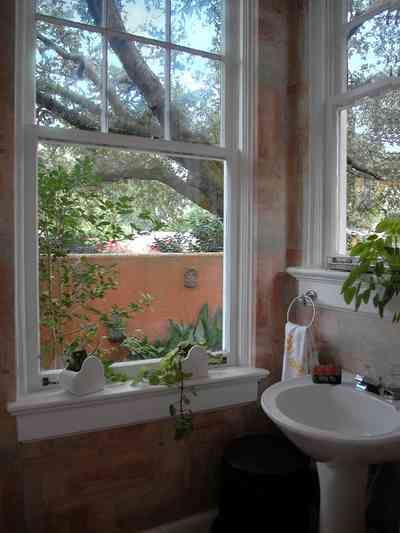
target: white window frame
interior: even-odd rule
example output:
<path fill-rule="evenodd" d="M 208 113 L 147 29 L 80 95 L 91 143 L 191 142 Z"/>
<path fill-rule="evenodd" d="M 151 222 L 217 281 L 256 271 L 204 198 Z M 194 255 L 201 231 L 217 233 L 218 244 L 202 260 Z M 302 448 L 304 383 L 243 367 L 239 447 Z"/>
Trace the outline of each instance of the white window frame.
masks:
<path fill-rule="evenodd" d="M 308 46 L 308 77 L 310 85 L 310 134 L 309 173 L 304 177 L 303 234 L 303 259 L 301 267 L 289 267 L 287 271 L 299 280 L 299 294 L 310 288 L 317 290 L 319 306 L 328 308 L 353 309 L 345 304 L 340 292 L 341 285 L 347 273 L 326 270 L 326 257 L 345 253 L 346 211 L 346 189 L 344 180 L 340 178 L 346 171 L 346 151 L 345 124 L 340 124 L 340 112 L 351 106 L 359 99 L 368 96 L 376 96 L 394 88 L 400 88 L 400 79 L 391 79 L 369 83 L 355 89 L 347 90 L 347 36 L 354 27 L 387 9 L 400 8 L 400 0 L 385 0 L 347 22 L 347 0 L 309 0 L 309 16 L 307 22 Z M 372 313 L 371 307 L 363 306 L 361 312 Z"/>
<path fill-rule="evenodd" d="M 306 228 L 304 238 L 304 266 L 319 268 L 324 267 L 327 256 L 345 253 L 346 208 L 346 190 L 342 176 L 346 166 L 344 125 L 340 123 L 340 112 L 351 106 L 359 99 L 369 96 L 376 96 L 394 88 L 400 88 L 400 79 L 391 79 L 369 83 L 355 89 L 347 90 L 347 39 L 349 32 L 363 22 L 388 9 L 400 8 L 400 0 L 388 0 L 347 21 L 347 0 L 310 0 L 310 15 L 308 23 L 309 43 L 310 115 L 310 172 L 305 181 L 304 227 Z"/>
<path fill-rule="evenodd" d="M 254 360 L 254 256 L 255 228 L 253 202 L 253 175 L 256 140 L 254 131 L 256 103 L 256 40 L 257 9 L 254 0 L 235 0 L 226 2 L 225 24 L 232 29 L 226 32 L 225 76 L 225 108 L 231 110 L 225 120 L 224 146 L 199 145 L 167 140 L 156 140 L 106 133 L 43 127 L 34 125 L 34 83 L 35 17 L 31 0 L 22 0 L 17 3 L 16 88 L 16 218 L 16 263 L 17 397 L 43 390 L 42 379 L 45 375 L 56 382 L 59 371 L 42 372 L 39 367 L 38 323 L 38 256 L 36 223 L 36 175 L 35 168 L 36 148 L 39 141 L 77 143 L 157 152 L 168 155 L 179 154 L 225 161 L 227 179 L 231 183 L 225 190 L 224 296 L 224 339 L 228 357 L 228 365 L 247 365 Z M 139 364 L 143 367 L 143 362 L 115 363 L 117 368 L 134 374 Z M 68 22 L 69 26 L 86 27 L 81 24 Z M 185 47 L 175 46 L 183 51 L 190 51 Z M 205 57 L 216 55 L 200 52 Z M 142 42 L 153 41 L 141 37 Z M 155 359 L 147 364 L 155 364 Z"/>

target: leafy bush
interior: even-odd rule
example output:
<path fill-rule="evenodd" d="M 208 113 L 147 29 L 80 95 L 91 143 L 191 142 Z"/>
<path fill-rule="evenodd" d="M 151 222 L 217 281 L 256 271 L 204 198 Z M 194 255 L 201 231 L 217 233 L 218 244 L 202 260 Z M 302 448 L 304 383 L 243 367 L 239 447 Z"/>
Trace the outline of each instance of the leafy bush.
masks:
<path fill-rule="evenodd" d="M 190 251 L 190 242 L 189 238 L 186 234 L 180 233 L 175 233 L 177 234 L 165 237 L 159 237 L 154 239 L 154 243 L 153 247 L 159 251 L 163 253 L 182 253 Z"/>
<path fill-rule="evenodd" d="M 201 309 L 195 322 L 191 324 L 180 323 L 174 320 L 170 320 L 168 332 L 165 340 L 158 339 L 150 343 L 147 337 L 142 338 L 135 336 L 128 337 L 120 344 L 129 350 L 129 359 L 147 359 L 163 357 L 182 343 L 188 343 L 201 345 L 209 351 L 217 351 L 222 349 L 222 310 L 218 309 L 212 317 L 209 316 L 209 311 L 208 304 L 204 304 Z M 217 359 L 216 363 L 223 362 Z"/>
<path fill-rule="evenodd" d="M 191 245 L 191 251 L 198 252 L 216 252 L 223 251 L 224 231 L 222 219 L 204 210 L 193 210 L 188 219 L 189 227 L 189 231 L 193 237 L 193 241 Z"/>
<path fill-rule="evenodd" d="M 167 237 L 154 239 L 155 248 L 164 253 L 182 253 L 193 252 L 198 253 L 223 251 L 224 229 L 222 219 L 202 209 L 192 209 L 190 213 L 184 219 L 179 221 L 180 229 L 175 228 L 175 234 Z"/>
<path fill-rule="evenodd" d="M 209 317 L 209 311 L 208 304 L 204 304 L 199 313 L 197 319 L 194 324 L 189 324 L 179 323 L 174 320 L 169 320 L 169 329 L 167 342 L 170 350 L 182 342 L 190 342 L 195 344 L 199 344 L 211 351 L 216 351 L 222 349 L 222 310 L 218 308 L 213 317 Z"/>
<path fill-rule="evenodd" d="M 134 360 L 159 358 L 163 357 L 168 353 L 168 349 L 166 344 L 159 340 L 154 341 L 152 344 L 145 335 L 143 338 L 133 336 L 127 338 L 123 341 L 121 345 L 129 350 L 128 359 Z"/>

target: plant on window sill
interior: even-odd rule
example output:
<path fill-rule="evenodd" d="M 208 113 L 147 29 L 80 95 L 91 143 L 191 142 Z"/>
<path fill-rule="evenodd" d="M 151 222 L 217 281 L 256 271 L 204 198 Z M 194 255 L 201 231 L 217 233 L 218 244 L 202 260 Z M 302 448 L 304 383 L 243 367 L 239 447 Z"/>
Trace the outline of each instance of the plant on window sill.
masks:
<path fill-rule="evenodd" d="M 383 220 L 377 225 L 375 233 L 370 235 L 367 239 L 354 245 L 351 250 L 351 255 L 359 257 L 359 264 L 348 275 L 342 286 L 341 292 L 347 305 L 354 302 L 356 312 L 362 304 L 366 304 L 371 300 L 374 307 L 378 310 L 379 316 L 383 317 L 386 306 L 394 297 L 400 295 L 400 217 L 391 217 Z M 393 315 L 393 322 L 400 322 L 400 311 L 395 311 Z"/>
<path fill-rule="evenodd" d="M 183 369 L 183 363 L 191 348 L 196 345 L 186 342 L 182 342 L 174 349 L 169 352 L 162 360 L 157 368 L 149 369 L 142 369 L 132 383 L 137 384 L 143 381 L 147 382 L 151 385 L 165 385 L 169 387 L 178 385 L 178 396 L 177 401 L 169 406 L 170 415 L 175 419 L 175 439 L 180 440 L 190 435 L 193 429 L 193 414 L 190 408 L 190 401 L 189 394 L 196 395 L 196 390 L 192 387 L 187 388 L 184 381 L 191 377 L 192 373 L 185 373 Z"/>

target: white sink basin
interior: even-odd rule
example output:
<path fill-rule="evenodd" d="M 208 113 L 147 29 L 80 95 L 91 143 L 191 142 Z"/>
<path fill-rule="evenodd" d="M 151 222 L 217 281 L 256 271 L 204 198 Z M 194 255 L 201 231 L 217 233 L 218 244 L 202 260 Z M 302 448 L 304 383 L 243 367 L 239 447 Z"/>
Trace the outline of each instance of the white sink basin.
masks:
<path fill-rule="evenodd" d="M 400 460 L 400 415 L 395 406 L 370 393 L 359 391 L 348 381 L 336 386 L 313 384 L 310 376 L 280 382 L 268 388 L 262 395 L 261 402 L 264 411 L 274 421 L 293 443 L 317 461 L 321 491 L 320 531 L 324 533 L 365 533 L 365 501 L 368 464 Z"/>

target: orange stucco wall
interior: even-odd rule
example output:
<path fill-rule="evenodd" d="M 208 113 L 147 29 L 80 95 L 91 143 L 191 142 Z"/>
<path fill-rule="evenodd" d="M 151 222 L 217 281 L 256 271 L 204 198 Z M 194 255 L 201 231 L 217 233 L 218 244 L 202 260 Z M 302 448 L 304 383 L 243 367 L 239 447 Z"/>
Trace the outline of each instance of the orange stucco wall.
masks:
<path fill-rule="evenodd" d="M 119 273 L 119 288 L 109 291 L 104 301 L 95 306 L 100 309 L 108 310 L 114 304 L 125 307 L 131 302 L 137 300 L 142 293 L 150 293 L 154 299 L 150 307 L 143 313 L 138 313 L 133 319 L 128 322 L 128 333 L 133 333 L 135 329 L 140 329 L 152 340 L 158 337 L 164 337 L 167 332 L 169 318 L 180 322 L 189 323 L 195 320 L 203 304 L 208 303 L 210 313 L 214 313 L 217 308 L 222 306 L 223 284 L 223 253 L 205 253 L 203 254 L 159 254 L 137 255 L 97 255 L 87 256 L 89 260 L 106 266 L 117 265 Z M 185 288 L 184 283 L 184 274 L 189 269 L 195 269 L 198 274 L 197 288 Z"/>

